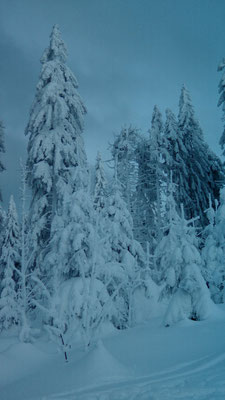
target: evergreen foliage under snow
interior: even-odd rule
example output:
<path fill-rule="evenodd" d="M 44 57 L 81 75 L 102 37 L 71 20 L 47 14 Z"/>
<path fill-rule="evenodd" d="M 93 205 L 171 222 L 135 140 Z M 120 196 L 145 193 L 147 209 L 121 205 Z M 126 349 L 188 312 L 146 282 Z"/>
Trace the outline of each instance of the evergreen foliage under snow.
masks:
<path fill-rule="evenodd" d="M 96 160 L 94 190 L 90 191 L 88 166 L 83 137 L 85 107 L 78 92 L 77 80 L 66 64 L 67 52 L 58 27 L 54 25 L 50 38 L 50 42 L 41 59 L 42 68 L 26 131 L 28 138 L 28 156 L 26 169 L 22 168 L 22 202 L 21 225 L 18 221 L 15 204 L 11 196 L 7 217 L 4 210 L 0 205 L 0 331 L 7 330 L 16 325 L 21 342 L 31 342 L 35 335 L 40 335 L 45 331 L 63 352 L 67 362 L 70 349 L 81 341 L 87 351 L 107 331 L 130 328 L 156 314 L 164 315 L 164 323 L 167 327 L 184 319 L 201 320 L 208 318 L 216 309 L 212 302 L 223 303 L 225 299 L 225 270 L 224 266 L 225 222 L 225 192 L 222 188 L 225 174 L 222 163 L 206 144 L 187 89 L 183 85 L 180 96 L 178 121 L 170 109 L 166 110 L 165 124 L 158 106 L 154 107 L 148 136 L 141 135 L 137 128 L 123 127 L 111 146 L 111 154 L 115 164 L 113 180 L 107 181 L 100 152 Z M 31 188 L 31 198 L 27 218 L 26 211 L 26 184 Z M 223 76 L 219 86 L 220 96 L 219 105 L 225 105 Z M 4 152 L 4 129 L 0 122 L 0 153 Z M 223 133 L 220 143 L 224 147 L 225 141 Z M 5 169 L 0 160 L 0 173 Z M 218 69 L 222 71 L 225 65 L 224 61 Z"/>
<path fill-rule="evenodd" d="M 21 254 L 20 232 L 15 204 L 12 196 L 11 195 L 6 221 L 6 225 L 4 239 L 2 247 L 2 252 L 0 260 L 1 272 L 0 301 L 0 329 L 8 329 L 11 325 L 19 322 L 20 318 L 20 311 L 18 301 L 18 273 L 20 272 Z"/>
<path fill-rule="evenodd" d="M 204 211 L 209 207 L 208 198 L 210 193 L 214 207 L 215 205 L 215 201 L 219 196 L 219 189 L 222 187 L 224 179 L 224 173 L 222 165 L 218 158 L 209 149 L 203 138 L 203 134 L 198 121 L 196 118 L 190 96 L 185 86 L 183 86 L 181 92 L 179 104 L 178 126 L 181 133 L 183 142 L 185 149 L 183 162 L 185 163 L 186 174 L 185 185 L 186 183 L 185 195 L 181 201 L 183 202 L 185 214 L 188 219 L 198 216 L 200 217 L 200 224 L 203 226 L 207 225 L 207 219 Z M 216 170 L 218 175 L 215 181 L 215 178 Z"/>
<path fill-rule="evenodd" d="M 32 198 L 30 210 L 30 222 L 32 226 L 33 240 L 35 249 L 36 261 L 46 246 L 50 238 L 52 221 L 55 215 L 63 215 L 64 197 L 72 194 L 79 186 L 79 176 L 75 173 L 77 166 L 83 169 L 83 175 L 87 170 L 82 134 L 84 124 L 83 119 L 86 110 L 77 91 L 78 85 L 77 81 L 70 69 L 66 66 L 67 52 L 58 27 L 54 25 L 51 35 L 49 47 L 45 50 L 41 60 L 42 68 L 33 105 L 31 109 L 29 122 L 26 128 L 26 133 L 29 137 L 28 147 L 27 174 L 28 182 L 32 192 Z"/>

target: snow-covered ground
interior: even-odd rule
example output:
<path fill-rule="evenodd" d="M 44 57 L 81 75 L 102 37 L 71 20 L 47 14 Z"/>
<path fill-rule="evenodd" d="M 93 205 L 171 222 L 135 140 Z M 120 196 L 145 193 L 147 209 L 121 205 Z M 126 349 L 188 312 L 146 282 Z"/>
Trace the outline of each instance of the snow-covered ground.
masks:
<path fill-rule="evenodd" d="M 166 328 L 162 326 L 161 319 L 154 318 L 149 322 L 129 330 L 117 332 L 101 341 L 87 353 L 78 347 L 69 353 L 69 363 L 64 362 L 63 354 L 58 353 L 54 345 L 45 338 L 39 339 L 33 344 L 21 344 L 13 337 L 0 337 L 0 400 L 51 400 L 56 399 L 67 400 L 160 400 L 191 399 L 208 400 L 225 399 L 225 308 L 221 308 L 215 316 L 209 320 L 200 322 L 184 321 L 172 327 Z"/>

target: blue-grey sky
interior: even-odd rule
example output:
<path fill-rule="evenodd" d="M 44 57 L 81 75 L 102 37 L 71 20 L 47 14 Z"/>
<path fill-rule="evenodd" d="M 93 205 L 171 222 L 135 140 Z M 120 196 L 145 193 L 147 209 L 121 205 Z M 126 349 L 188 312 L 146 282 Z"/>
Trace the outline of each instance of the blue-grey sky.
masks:
<path fill-rule="evenodd" d="M 221 110 L 217 108 L 219 74 L 217 70 L 218 64 L 225 55 L 225 0 L 0 0 L 0 118 L 5 124 L 6 155 L 4 159 L 7 171 L 0 175 L 0 184 L 6 203 L 11 192 L 18 198 L 19 174 L 19 157 L 26 158 L 26 149 L 27 139 L 23 136 L 40 71 L 40 58 L 44 49 L 48 45 L 50 32 L 53 24 L 59 24 L 69 55 L 68 63 L 78 80 L 80 94 L 88 110 L 85 127 L 84 138 L 89 161 L 93 164 L 98 148 L 107 159 L 107 147 L 114 134 L 120 131 L 121 125 L 132 124 L 146 132 L 150 126 L 153 105 L 157 104 L 164 115 L 165 108 L 169 107 L 177 114 L 181 84 L 185 83 L 190 92 L 197 116 L 203 129 L 206 140 L 217 154 L 221 153 L 218 143 L 222 131 Z"/>

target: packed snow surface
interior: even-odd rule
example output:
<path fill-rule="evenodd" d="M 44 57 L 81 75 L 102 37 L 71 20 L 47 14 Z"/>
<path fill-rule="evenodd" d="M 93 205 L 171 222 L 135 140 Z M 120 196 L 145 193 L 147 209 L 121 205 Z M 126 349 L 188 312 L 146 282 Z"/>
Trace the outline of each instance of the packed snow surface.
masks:
<path fill-rule="evenodd" d="M 215 310 L 214 316 L 207 320 L 199 322 L 188 320 L 183 321 L 171 327 L 163 327 L 161 319 L 155 318 L 145 324 L 128 330 L 112 333 L 100 341 L 86 353 L 78 346 L 68 353 L 69 362 L 65 363 L 63 353 L 58 353 L 54 344 L 44 337 L 38 339 L 32 344 L 19 343 L 14 336 L 8 337 L 4 336 L 0 337 L 0 400 L 7 400 L 102 400 L 160 400 L 191 399 L 208 400 L 225 399 L 225 309 L 224 306 Z"/>

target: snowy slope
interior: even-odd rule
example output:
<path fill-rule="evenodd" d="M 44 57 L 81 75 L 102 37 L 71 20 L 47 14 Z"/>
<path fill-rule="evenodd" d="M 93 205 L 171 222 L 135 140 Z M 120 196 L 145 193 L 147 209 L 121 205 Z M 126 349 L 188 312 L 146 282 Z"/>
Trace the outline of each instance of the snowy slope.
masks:
<path fill-rule="evenodd" d="M 86 400 L 158 400 L 193 399 L 206 400 L 225 399 L 225 307 L 212 318 L 203 322 L 185 321 L 175 326 L 168 328 L 162 327 L 160 319 L 154 319 L 144 325 L 125 331 L 121 331 L 106 338 L 86 354 L 79 348 L 73 350 L 69 355 L 69 364 L 64 363 L 63 354 L 58 354 L 54 346 L 45 340 L 38 340 L 33 344 L 21 344 L 10 338 L 2 338 L 0 342 L 0 400 L 51 400 L 55 399 Z"/>

